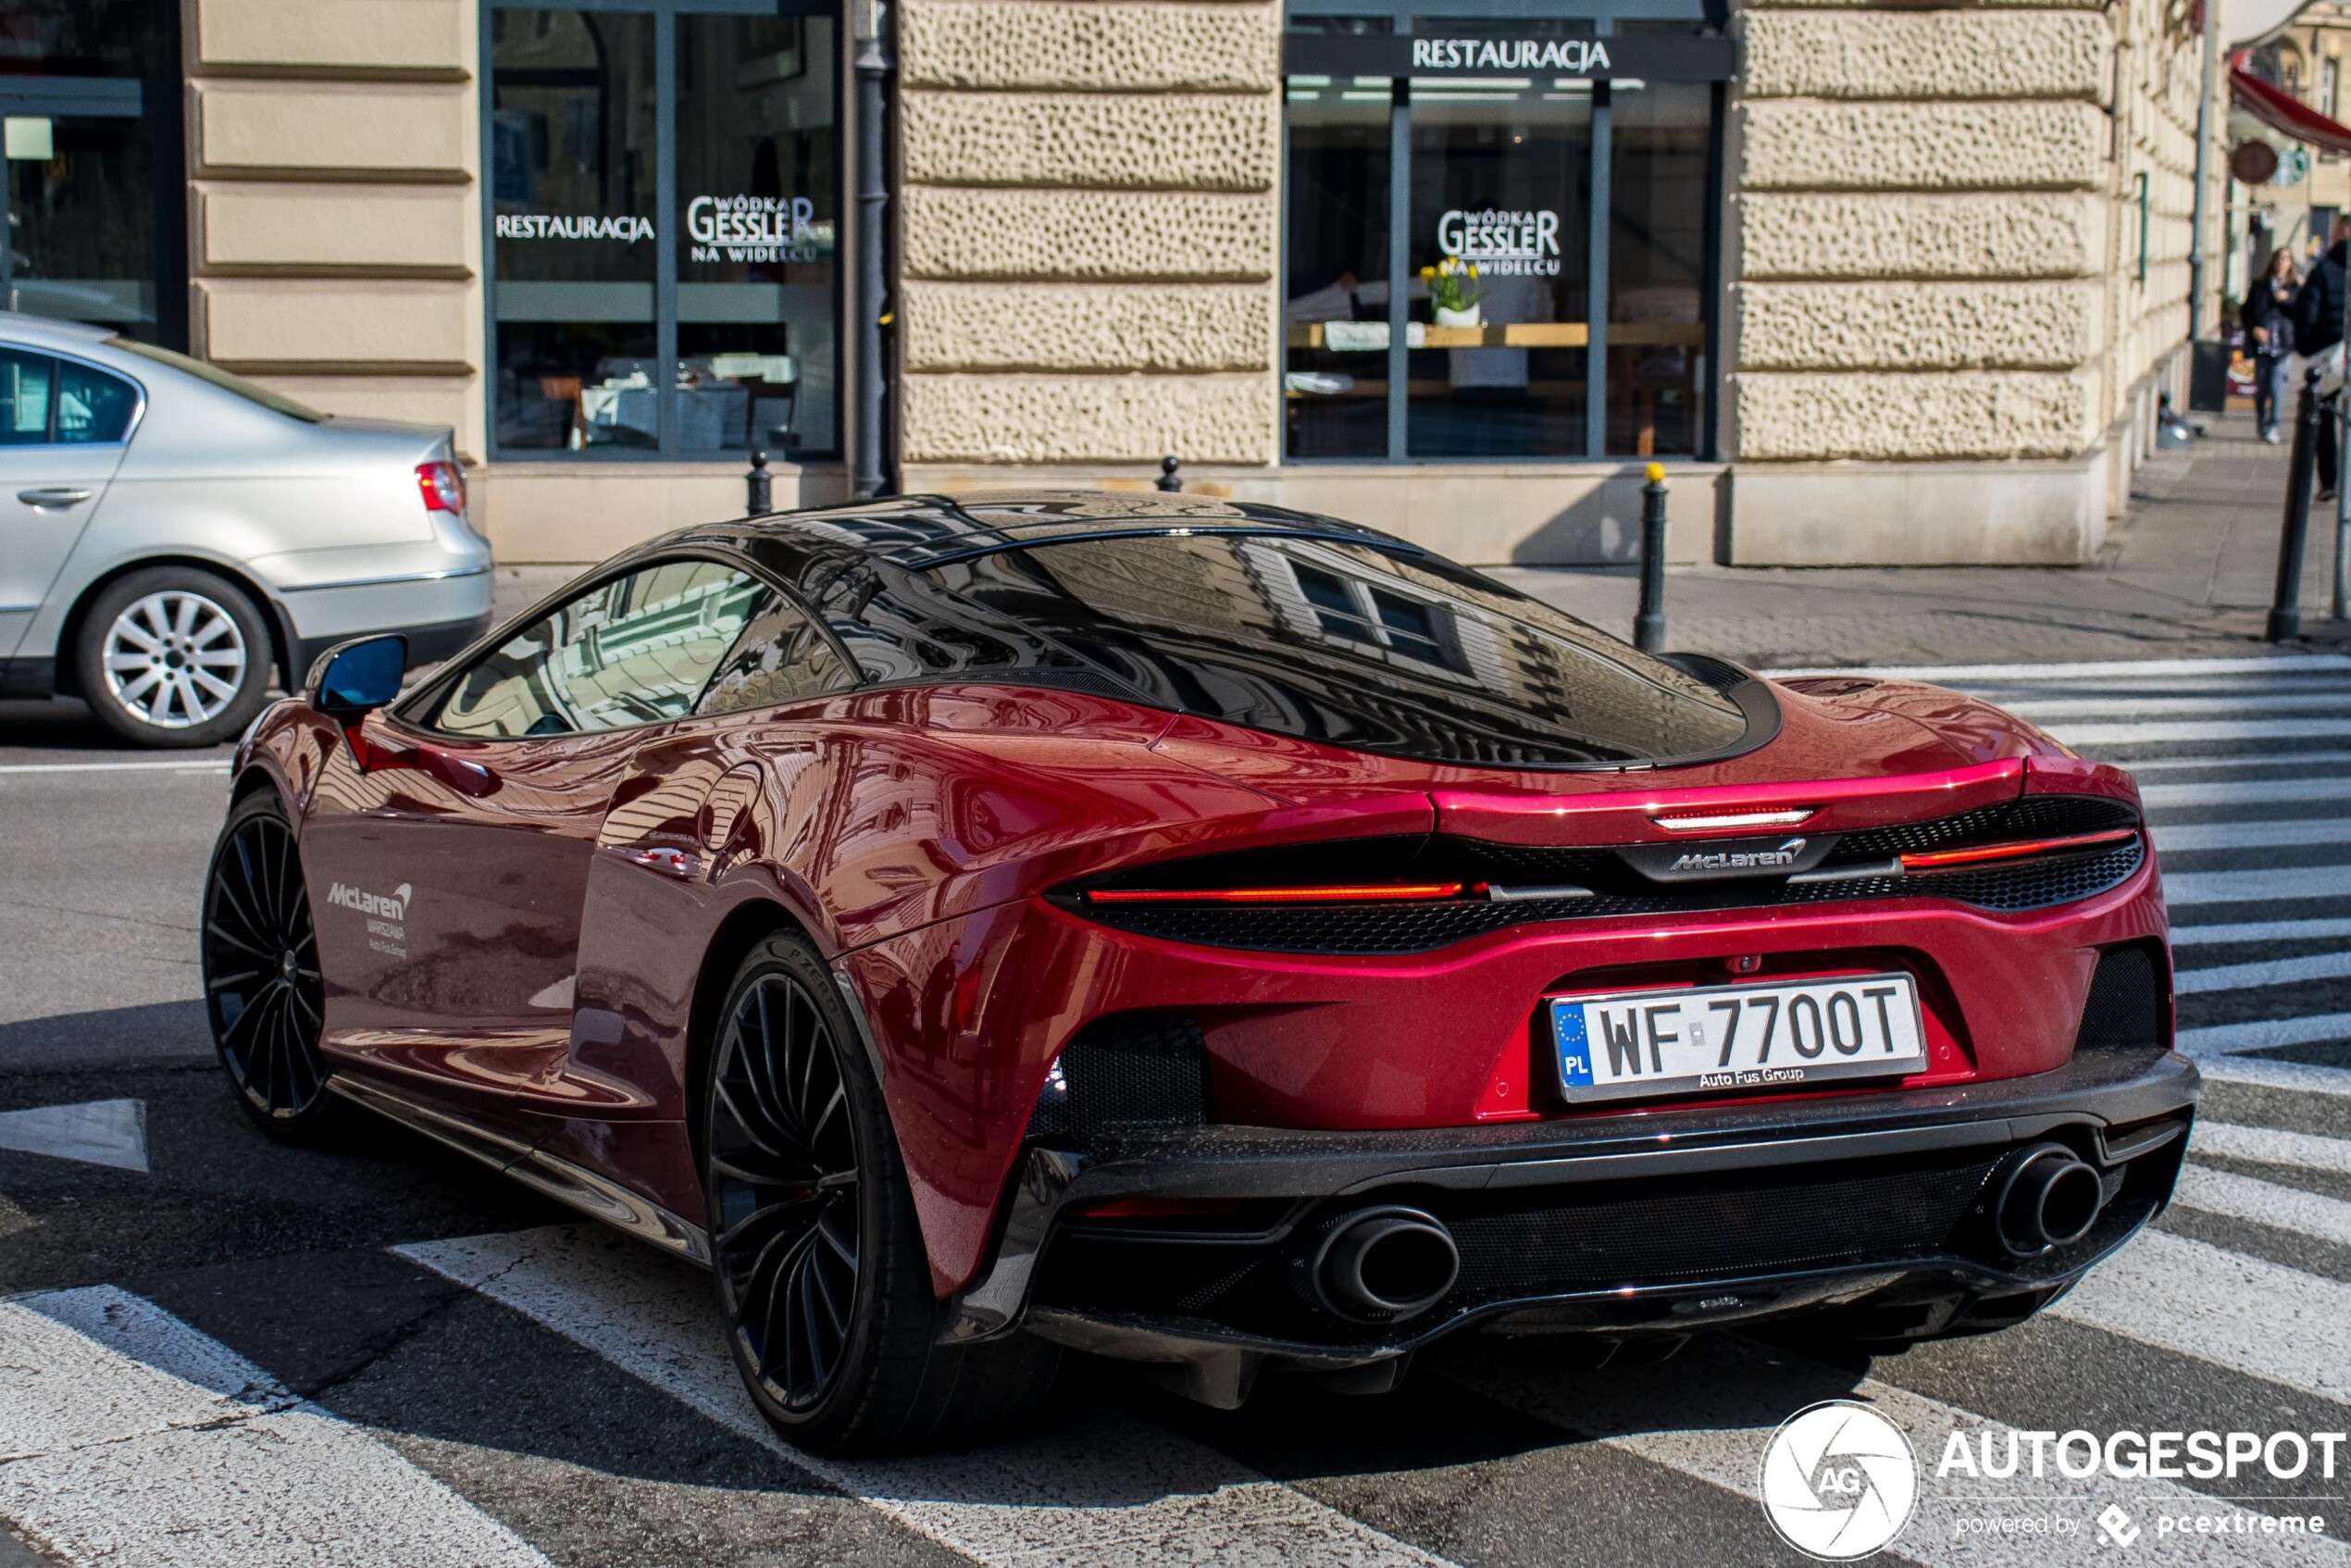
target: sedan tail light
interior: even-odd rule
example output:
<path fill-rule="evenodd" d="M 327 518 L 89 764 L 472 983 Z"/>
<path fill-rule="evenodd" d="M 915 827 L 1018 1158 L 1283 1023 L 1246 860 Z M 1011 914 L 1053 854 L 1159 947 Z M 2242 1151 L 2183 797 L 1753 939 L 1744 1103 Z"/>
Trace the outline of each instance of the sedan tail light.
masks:
<path fill-rule="evenodd" d="M 427 512 L 444 512 L 463 516 L 466 508 L 466 488 L 461 469 L 454 462 L 432 461 L 417 465 L 415 470 L 417 485 Z"/>

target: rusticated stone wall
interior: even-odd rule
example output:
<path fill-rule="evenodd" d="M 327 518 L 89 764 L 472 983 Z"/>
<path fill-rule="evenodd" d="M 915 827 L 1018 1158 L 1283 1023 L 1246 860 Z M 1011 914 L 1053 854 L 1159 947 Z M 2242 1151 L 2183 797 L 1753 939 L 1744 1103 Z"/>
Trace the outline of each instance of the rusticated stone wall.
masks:
<path fill-rule="evenodd" d="M 191 221 L 192 336 L 198 353 L 329 411 L 450 425 L 465 454 L 483 451 L 482 312 L 476 0 L 194 0 L 186 29 Z"/>
<path fill-rule="evenodd" d="M 1279 6 L 1262 0 L 1131 4 L 1122 0 L 906 0 L 900 14 L 902 181 L 903 458 L 906 462 L 998 465 L 1149 463 L 1170 452 L 1197 462 L 1257 464 L 1274 459 L 1278 383 L 1273 358 L 1278 246 Z"/>
<path fill-rule="evenodd" d="M 2151 367 L 2183 339 L 2198 52 L 2183 3 L 2121 0 L 2107 7 L 2049 0 L 1937 9 L 1752 0 L 1745 12 L 1735 275 L 1735 456 L 1740 464 L 2081 459 L 2104 442 Z M 2148 178 L 2147 276 L 2139 280 L 2140 174 Z M 1900 541 L 1882 541 L 1870 554 L 1900 559 Z"/>

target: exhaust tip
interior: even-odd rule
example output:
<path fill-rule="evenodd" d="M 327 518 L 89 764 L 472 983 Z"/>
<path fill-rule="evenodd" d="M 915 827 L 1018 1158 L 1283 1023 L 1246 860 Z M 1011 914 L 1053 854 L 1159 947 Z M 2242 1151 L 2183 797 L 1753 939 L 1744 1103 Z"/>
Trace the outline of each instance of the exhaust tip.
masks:
<path fill-rule="evenodd" d="M 1997 1234 L 2002 1244 L 2014 1257 L 2032 1257 L 2080 1240 L 2092 1227 L 2104 1205 L 2104 1185 L 2095 1170 L 2062 1144 L 2046 1143 L 2030 1147 L 2011 1161 L 1999 1188 L 1994 1210 Z"/>
<path fill-rule="evenodd" d="M 1436 1217 L 1414 1208 L 1394 1207 L 1362 1211 L 1341 1217 L 1325 1229 L 1312 1260 L 1312 1272 L 1317 1296 L 1325 1307 L 1341 1316 L 1361 1322 L 1389 1322 L 1412 1317 L 1433 1307 L 1451 1288 L 1459 1271 L 1459 1251 L 1447 1227 Z"/>

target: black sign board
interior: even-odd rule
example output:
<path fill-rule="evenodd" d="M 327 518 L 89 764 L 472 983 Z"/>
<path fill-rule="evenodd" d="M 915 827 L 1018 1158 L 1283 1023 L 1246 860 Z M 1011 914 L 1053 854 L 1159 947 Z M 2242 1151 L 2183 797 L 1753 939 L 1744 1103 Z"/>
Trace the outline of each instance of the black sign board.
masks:
<path fill-rule="evenodd" d="M 1284 68 L 1287 75 L 1442 78 L 1514 76 L 1609 80 L 1623 78 L 1669 81 L 1730 81 L 1738 73 L 1738 43 L 1728 36 L 1636 34 L 1615 37 L 1464 37 L 1449 34 L 1440 27 L 1417 34 L 1285 33 Z"/>

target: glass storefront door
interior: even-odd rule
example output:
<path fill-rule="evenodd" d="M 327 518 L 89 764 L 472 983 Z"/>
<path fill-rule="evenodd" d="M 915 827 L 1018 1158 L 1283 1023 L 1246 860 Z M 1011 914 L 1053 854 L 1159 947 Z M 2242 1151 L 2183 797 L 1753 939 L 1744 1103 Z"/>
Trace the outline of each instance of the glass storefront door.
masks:
<path fill-rule="evenodd" d="M 611 0 L 571 7 L 492 0 L 488 23 L 495 404 L 495 454 L 709 457 L 757 448 L 797 460 L 838 454 L 839 23 L 798 0 Z"/>
<path fill-rule="evenodd" d="M 1581 455 L 1586 448 L 1588 169 L 1592 95 L 1588 84 L 1564 90 L 1529 79 L 1502 78 L 1465 86 L 1414 84 L 1412 95 L 1410 255 L 1423 297 L 1412 311 L 1421 340 L 1411 347 L 1407 454 L 1415 457 Z"/>
<path fill-rule="evenodd" d="M 1710 354 L 1718 307 L 1723 81 L 1735 70 L 1735 44 L 1704 19 L 1511 17 L 1514 0 L 1396 0 L 1384 17 L 1377 0 L 1291 0 L 1286 42 L 1285 456 L 1291 460 L 1503 460 L 1710 454 Z"/>

